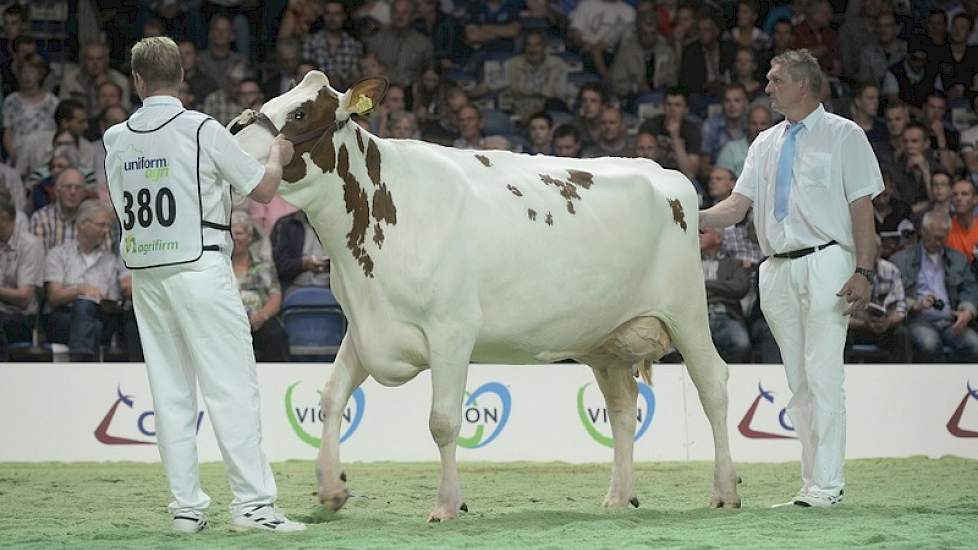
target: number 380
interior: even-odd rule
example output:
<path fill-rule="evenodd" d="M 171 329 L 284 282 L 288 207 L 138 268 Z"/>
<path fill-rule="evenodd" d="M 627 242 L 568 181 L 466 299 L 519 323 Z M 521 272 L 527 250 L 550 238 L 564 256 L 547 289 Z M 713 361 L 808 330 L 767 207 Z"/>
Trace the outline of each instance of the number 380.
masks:
<path fill-rule="evenodd" d="M 145 228 L 153 224 L 154 217 L 162 227 L 169 227 L 175 221 L 176 213 L 176 204 L 172 192 L 166 187 L 161 187 L 153 201 L 151 189 L 143 188 L 138 190 L 135 197 L 129 191 L 125 191 L 123 195 L 125 201 L 123 226 L 125 230 L 131 230 L 138 220 L 139 225 Z M 138 209 L 133 211 L 134 201 Z"/>

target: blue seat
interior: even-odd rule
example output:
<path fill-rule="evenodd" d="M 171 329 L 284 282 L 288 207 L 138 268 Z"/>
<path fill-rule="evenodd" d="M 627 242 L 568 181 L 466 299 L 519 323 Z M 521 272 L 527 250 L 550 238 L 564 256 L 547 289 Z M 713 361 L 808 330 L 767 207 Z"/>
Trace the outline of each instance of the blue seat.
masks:
<path fill-rule="evenodd" d="M 289 351 L 294 361 L 333 361 L 347 329 L 347 320 L 330 289 L 319 287 L 304 287 L 293 290 L 287 294 L 283 302 L 281 316 L 289 342 Z"/>
<path fill-rule="evenodd" d="M 575 71 L 568 73 L 568 81 L 575 86 L 579 87 L 588 82 L 599 82 L 602 80 L 600 75 L 586 71 Z"/>
<path fill-rule="evenodd" d="M 482 111 L 483 123 L 483 131 L 484 135 L 509 135 L 515 133 L 512 122 L 508 114 L 504 111 L 493 109 L 487 109 Z"/>

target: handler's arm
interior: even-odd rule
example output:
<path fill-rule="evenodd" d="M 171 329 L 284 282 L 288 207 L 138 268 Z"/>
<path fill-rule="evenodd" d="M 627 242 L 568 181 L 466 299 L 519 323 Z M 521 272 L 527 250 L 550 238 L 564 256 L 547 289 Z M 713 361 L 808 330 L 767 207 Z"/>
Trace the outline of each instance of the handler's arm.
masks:
<path fill-rule="evenodd" d="M 708 209 L 699 212 L 699 225 L 700 229 L 714 228 L 723 228 L 737 223 L 744 219 L 745 215 L 752 205 L 752 200 L 743 195 L 734 192 L 726 199 Z"/>
<path fill-rule="evenodd" d="M 269 154 L 264 166 L 264 174 L 258 184 L 250 193 L 249 197 L 263 204 L 269 203 L 274 197 L 282 178 L 283 167 L 291 161 L 294 153 L 293 144 L 279 135 L 273 142 L 269 150 Z"/>

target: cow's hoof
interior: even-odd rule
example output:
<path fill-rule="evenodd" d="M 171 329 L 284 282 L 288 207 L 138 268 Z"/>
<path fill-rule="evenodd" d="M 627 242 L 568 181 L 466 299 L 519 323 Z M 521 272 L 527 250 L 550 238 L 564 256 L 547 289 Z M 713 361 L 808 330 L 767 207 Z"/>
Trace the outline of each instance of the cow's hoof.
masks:
<path fill-rule="evenodd" d="M 629 503 L 636 508 L 640 507 L 639 499 L 637 497 L 633 497 L 633 498 L 629 500 Z"/>
<path fill-rule="evenodd" d="M 457 519 L 457 513 L 456 509 L 447 508 L 439 506 L 433 511 L 429 515 L 427 519 L 427 523 L 437 523 Z"/>
<path fill-rule="evenodd" d="M 463 502 L 460 507 L 460 510 L 467 513 L 469 510 L 467 504 Z"/>
<path fill-rule="evenodd" d="M 725 498 L 717 496 L 713 496 L 710 501 L 709 507 L 712 509 L 725 508 L 741 508 L 741 500 L 739 496 Z"/>
<path fill-rule="evenodd" d="M 637 497 L 626 497 L 614 495 L 609 495 L 605 497 L 602 506 L 606 508 L 617 508 L 626 507 L 630 504 L 638 508 L 639 502 Z"/>
<path fill-rule="evenodd" d="M 321 505 L 335 512 L 341 509 L 347 501 L 350 495 L 349 489 L 348 491 L 345 487 L 338 491 L 334 491 L 328 494 L 320 493 L 320 501 Z"/>

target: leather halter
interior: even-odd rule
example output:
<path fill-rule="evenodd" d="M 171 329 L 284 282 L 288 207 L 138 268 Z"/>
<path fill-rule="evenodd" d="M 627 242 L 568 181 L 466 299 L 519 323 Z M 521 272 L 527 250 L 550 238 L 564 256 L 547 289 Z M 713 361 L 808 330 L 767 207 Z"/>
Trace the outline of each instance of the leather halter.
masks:
<path fill-rule="evenodd" d="M 232 135 L 236 134 L 245 128 L 256 123 L 276 137 L 282 133 L 266 114 L 249 109 L 246 109 L 241 115 L 246 115 L 251 119 L 246 122 L 240 123 L 233 126 L 230 131 Z M 290 139 L 294 146 L 298 146 L 323 136 L 331 127 L 334 129 L 339 125 L 335 121 L 332 126 L 309 130 L 298 135 Z"/>

